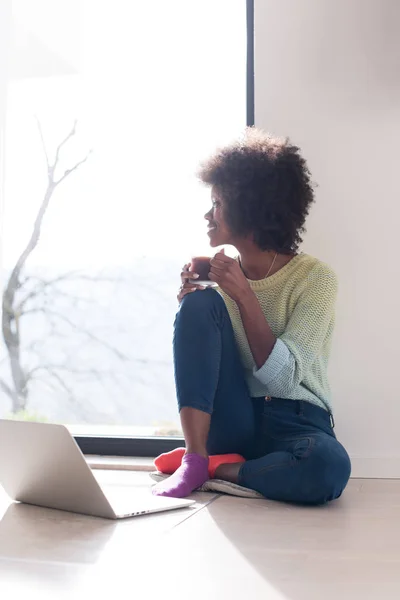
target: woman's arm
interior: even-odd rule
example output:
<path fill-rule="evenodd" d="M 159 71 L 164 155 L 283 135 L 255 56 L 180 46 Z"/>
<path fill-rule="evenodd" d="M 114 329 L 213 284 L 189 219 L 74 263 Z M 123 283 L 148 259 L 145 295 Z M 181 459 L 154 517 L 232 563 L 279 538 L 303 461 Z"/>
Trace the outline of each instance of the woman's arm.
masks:
<path fill-rule="evenodd" d="M 235 301 L 239 309 L 246 335 L 253 357 L 258 369 L 263 366 L 272 352 L 276 342 L 276 338 L 271 329 L 263 313 L 257 298 L 250 286 L 237 261 L 225 255 L 223 251 L 218 253 L 210 262 L 211 266 L 210 279 L 218 284 L 223 291 Z"/>
<path fill-rule="evenodd" d="M 271 329 L 263 313 L 257 298 L 252 290 L 237 261 L 229 257 L 225 256 L 224 252 L 219 252 L 211 261 L 210 279 L 216 282 L 226 294 L 230 296 L 236 303 L 240 311 L 242 321 L 250 348 L 255 362 L 258 368 L 262 367 L 272 352 L 276 342 L 276 338 Z"/>
<path fill-rule="evenodd" d="M 257 368 L 260 369 L 271 355 L 277 339 L 273 333 L 263 313 L 257 298 L 250 287 L 248 291 L 238 298 L 237 303 L 240 312 L 241 318 L 249 346 Z"/>
<path fill-rule="evenodd" d="M 337 288 L 336 274 L 326 265 L 320 262 L 309 273 L 305 287 L 291 315 L 285 331 L 279 338 L 275 337 L 263 313 L 257 298 L 251 289 L 237 262 L 219 253 L 211 262 L 212 267 L 209 279 L 216 281 L 223 291 L 235 301 L 240 311 L 242 321 L 246 335 L 256 366 L 254 370 L 255 377 L 266 386 L 270 395 L 279 397 L 283 394 L 287 395 L 299 385 L 316 359 L 320 356 L 327 337 L 333 329 Z"/>
<path fill-rule="evenodd" d="M 334 325 L 337 290 L 337 279 L 335 273 L 328 267 L 320 262 L 308 275 L 307 284 L 296 305 L 290 317 L 284 333 L 277 338 L 272 350 L 263 365 L 257 363 L 253 371 L 256 378 L 266 386 L 269 395 L 278 397 L 290 394 L 304 379 L 311 367 L 322 353 L 327 339 L 331 337 Z"/>

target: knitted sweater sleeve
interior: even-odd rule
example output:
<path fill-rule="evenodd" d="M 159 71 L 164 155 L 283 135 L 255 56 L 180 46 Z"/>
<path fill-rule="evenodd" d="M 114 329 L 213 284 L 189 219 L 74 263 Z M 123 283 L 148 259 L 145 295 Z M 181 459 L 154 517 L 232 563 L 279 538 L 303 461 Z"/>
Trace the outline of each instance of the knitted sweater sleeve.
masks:
<path fill-rule="evenodd" d="M 296 389 L 306 376 L 310 368 L 323 351 L 327 338 L 334 326 L 335 310 L 335 304 L 337 292 L 337 279 L 335 274 L 326 264 L 320 263 L 310 271 L 305 288 L 301 294 L 291 315 L 284 333 L 278 338 L 268 359 L 260 369 L 254 368 L 253 372 L 256 378 L 265 386 L 269 395 L 275 397 L 290 397 L 291 391 Z"/>

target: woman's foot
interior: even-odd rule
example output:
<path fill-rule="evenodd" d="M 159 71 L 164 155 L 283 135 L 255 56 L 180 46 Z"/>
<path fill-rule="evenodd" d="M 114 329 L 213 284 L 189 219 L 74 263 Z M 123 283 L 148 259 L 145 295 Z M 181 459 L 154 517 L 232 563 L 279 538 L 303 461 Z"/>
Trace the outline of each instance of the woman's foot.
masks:
<path fill-rule="evenodd" d="M 237 454 L 222 454 L 220 455 L 216 455 L 210 456 L 209 463 L 209 471 L 210 479 L 219 478 L 217 471 L 222 469 L 225 465 L 228 467 L 232 465 L 237 465 L 239 466 L 246 461 L 241 455 Z"/>
<path fill-rule="evenodd" d="M 160 472 L 166 474 L 173 474 L 181 466 L 182 460 L 186 452 L 185 448 L 177 448 L 169 452 L 165 453 L 158 456 L 154 461 L 155 468 Z"/>
<path fill-rule="evenodd" d="M 154 460 L 154 465 L 158 471 L 165 474 L 174 474 L 180 467 L 185 454 L 185 448 L 178 448 L 170 452 L 162 454 Z M 224 470 L 225 464 L 229 471 L 229 475 L 231 475 L 229 468 L 230 465 L 236 465 L 238 469 L 245 460 L 240 454 L 223 454 L 221 455 L 214 455 L 209 457 L 208 466 L 208 470 L 209 478 L 212 479 L 216 477 L 223 479 L 215 472 L 218 471 Z M 230 477 L 226 480 L 233 481 Z"/>
<path fill-rule="evenodd" d="M 208 470 L 209 464 L 209 459 L 194 453 L 192 454 L 184 454 L 180 465 L 173 475 L 166 480 L 154 486 L 152 491 L 153 495 L 181 498 L 188 496 L 195 490 L 203 485 L 209 478 L 209 474 Z"/>
<path fill-rule="evenodd" d="M 219 465 L 216 469 L 214 477 L 217 479 L 229 482 L 237 485 L 239 478 L 239 473 L 243 463 L 239 462 L 231 463 L 229 464 L 225 462 L 225 463 Z"/>

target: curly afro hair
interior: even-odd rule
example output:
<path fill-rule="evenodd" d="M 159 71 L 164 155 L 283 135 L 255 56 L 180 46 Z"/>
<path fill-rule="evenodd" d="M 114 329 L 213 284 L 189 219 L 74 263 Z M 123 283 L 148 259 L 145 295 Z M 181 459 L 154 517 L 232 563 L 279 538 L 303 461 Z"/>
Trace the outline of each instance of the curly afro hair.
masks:
<path fill-rule="evenodd" d="M 200 167 L 199 179 L 207 185 L 214 187 L 216 193 L 222 197 L 224 206 L 224 217 L 229 228 L 235 236 L 252 236 L 254 243 L 261 249 L 287 254 L 295 253 L 302 241 L 305 221 L 314 198 L 314 192 L 308 167 L 297 146 L 292 145 L 288 139 L 276 138 L 254 128 L 247 128 L 243 138 L 229 146 L 220 149 Z"/>

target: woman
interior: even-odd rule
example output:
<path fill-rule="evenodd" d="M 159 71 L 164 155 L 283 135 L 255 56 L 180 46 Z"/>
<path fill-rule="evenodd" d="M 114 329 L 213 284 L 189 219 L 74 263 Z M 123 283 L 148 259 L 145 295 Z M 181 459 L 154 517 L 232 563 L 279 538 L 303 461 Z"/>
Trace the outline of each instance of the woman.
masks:
<path fill-rule="evenodd" d="M 153 488 L 154 494 L 178 497 L 186 496 L 213 477 L 253 489 L 269 499 L 312 505 L 323 504 L 340 496 L 350 477 L 350 461 L 347 453 L 334 434 L 327 369 L 333 331 L 337 279 L 331 268 L 311 256 L 298 252 L 305 221 L 314 198 L 309 170 L 297 147 L 288 141 L 272 137 L 254 129 L 248 129 L 243 140 L 220 150 L 203 165 L 200 172 L 200 179 L 211 188 L 212 207 L 206 216 L 211 247 L 233 245 L 240 255 L 234 260 L 220 251 L 212 258 L 210 277 L 218 286 L 217 291 L 189 283 L 197 277 L 186 265 L 182 274 L 182 285 L 178 298 L 181 304 L 175 323 L 174 352 L 177 397 L 187 450 L 179 449 L 155 459 L 158 470 L 174 475 Z"/>

